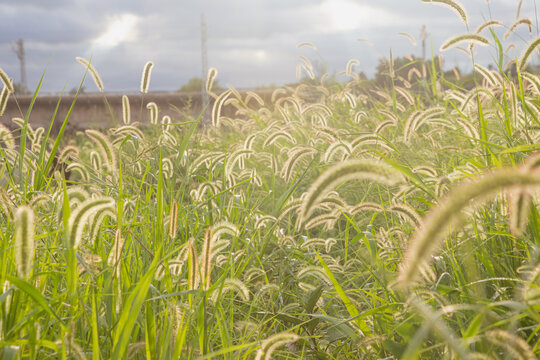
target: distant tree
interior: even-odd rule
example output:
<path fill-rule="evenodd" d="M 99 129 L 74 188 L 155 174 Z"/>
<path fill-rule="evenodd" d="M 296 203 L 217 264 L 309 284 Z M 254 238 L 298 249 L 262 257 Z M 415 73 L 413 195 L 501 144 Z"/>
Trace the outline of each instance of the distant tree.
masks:
<path fill-rule="evenodd" d="M 15 94 L 20 95 L 25 95 L 29 94 L 29 91 L 20 83 L 14 83 L 14 86 Z"/>
<path fill-rule="evenodd" d="M 431 60 L 427 61 L 414 56 L 410 57 L 396 57 L 393 62 L 394 78 L 398 78 L 409 79 L 409 72 L 414 68 L 423 75 L 425 70 L 428 79 L 432 71 L 432 64 Z M 376 68 L 375 81 L 379 86 L 390 87 L 391 85 L 390 71 L 389 60 L 385 58 L 381 58 Z M 435 58 L 434 65 L 437 73 L 440 73 L 439 61 Z"/>
<path fill-rule="evenodd" d="M 79 94 L 84 94 L 85 92 L 85 88 L 83 85 L 80 89 L 77 87 L 73 87 L 73 88 L 69 90 L 69 94 L 72 95 L 78 94 L 77 93 L 78 90 Z"/>
<path fill-rule="evenodd" d="M 185 84 L 180 87 L 179 91 L 184 92 L 197 92 L 201 91 L 202 87 L 203 81 L 200 77 L 193 77 Z M 213 86 L 213 90 L 223 90 L 223 89 L 219 84 L 217 80 L 214 80 Z"/>

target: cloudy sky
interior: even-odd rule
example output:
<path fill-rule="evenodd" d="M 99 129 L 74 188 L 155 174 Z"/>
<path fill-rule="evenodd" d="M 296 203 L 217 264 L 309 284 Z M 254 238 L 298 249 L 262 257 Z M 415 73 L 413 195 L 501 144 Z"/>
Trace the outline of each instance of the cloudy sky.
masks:
<path fill-rule="evenodd" d="M 142 68 L 148 59 L 155 62 L 150 91 L 174 91 L 194 76 L 201 76 L 200 20 L 203 12 L 207 22 L 208 44 L 208 63 L 219 70 L 219 82 L 241 88 L 292 82 L 296 80 L 296 66 L 300 56 L 304 56 L 320 67 L 326 66 L 331 73 L 343 71 L 348 60 L 354 58 L 360 60 L 356 70 L 372 75 L 379 58 L 388 56 L 390 48 L 395 56 L 407 54 L 421 55 L 420 34 L 422 25 L 426 25 L 428 34 L 428 55 L 432 45 L 436 55 L 441 44 L 451 36 L 467 32 L 467 27 L 451 9 L 418 0 L 125 0 L 0 0 L 0 65 L 16 82 L 20 81 L 19 62 L 11 47 L 18 38 L 25 40 L 29 89 L 34 89 L 45 70 L 44 92 L 58 92 L 66 85 L 68 90 L 78 85 L 84 72 L 83 66 L 75 61 L 76 56 L 90 58 L 102 77 L 106 92 L 136 92 L 139 87 Z M 486 20 L 498 19 L 508 27 L 516 21 L 517 0 L 463 0 L 469 19 L 468 27 L 472 31 Z M 508 52 L 510 58 L 517 56 L 526 43 L 537 36 L 536 0 L 523 0 L 520 17 L 530 17 L 534 26 L 530 36 L 525 25 L 504 44 L 515 43 L 516 49 Z M 463 70 L 470 67 L 470 61 L 459 49 L 444 52 L 446 68 L 458 66 Z M 488 64 L 495 51 L 487 46 L 476 55 L 479 61 Z M 296 47 L 301 42 L 312 42 L 317 48 L 317 52 L 308 47 Z M 417 46 L 399 32 L 409 33 L 419 41 Z M 96 91 L 95 85 L 89 79 L 85 84 L 87 91 Z M 496 31 L 502 37 L 506 29 L 501 28 Z"/>

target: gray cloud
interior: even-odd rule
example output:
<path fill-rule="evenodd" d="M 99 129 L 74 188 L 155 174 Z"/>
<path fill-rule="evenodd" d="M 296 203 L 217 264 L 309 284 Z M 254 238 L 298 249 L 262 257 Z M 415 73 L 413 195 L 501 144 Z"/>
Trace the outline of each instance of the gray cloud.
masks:
<path fill-rule="evenodd" d="M 148 59 L 157 63 L 153 71 L 151 90 L 174 90 L 193 76 L 200 76 L 200 14 L 204 12 L 208 26 L 208 46 L 209 64 L 220 69 L 219 82 L 245 87 L 274 83 L 280 84 L 295 81 L 295 67 L 301 54 L 318 63 L 327 65 L 330 72 L 341 72 L 350 58 L 360 60 L 359 69 L 371 74 L 379 58 L 388 56 L 390 48 L 395 56 L 406 54 L 421 55 L 420 46 L 414 46 L 397 32 L 407 32 L 418 39 L 422 25 L 426 24 L 436 55 L 440 46 L 448 37 L 468 31 L 466 27 L 451 10 L 443 6 L 415 1 L 375 0 L 262 0 L 258 1 L 228 0 L 175 1 L 171 0 L 120 0 L 112 2 L 105 0 L 49 0 L 17 0 L 17 6 L 10 0 L 0 0 L 0 12 L 4 16 L 0 26 L 0 66 L 18 80 L 18 63 L 10 44 L 20 37 L 26 40 L 29 86 L 34 87 L 45 68 L 47 72 L 43 90 L 57 92 L 68 82 L 68 87 L 77 86 L 85 69 L 74 60 L 75 56 L 91 57 L 109 91 L 134 91 L 138 89 L 142 67 Z M 492 1 L 488 4 L 485 0 L 469 0 L 466 5 L 472 30 L 489 18 L 499 19 L 509 26 L 515 19 L 517 2 L 510 0 Z M 113 37 L 104 35 L 118 19 L 132 19 L 134 25 L 116 45 Z M 470 61 L 457 50 L 444 53 L 448 66 L 470 66 Z M 524 28 L 510 39 L 520 50 L 530 37 Z M 534 0 L 525 0 L 520 15 L 531 17 L 535 23 Z M 494 49 L 485 48 L 478 51 L 477 60 L 490 62 Z M 307 41 L 312 42 L 319 48 L 317 53 L 307 48 L 297 49 L 296 44 Z M 374 47 L 359 41 L 358 37 L 373 41 Z M 86 85 L 89 90 L 96 90 L 89 80 Z M 502 37 L 504 28 L 496 31 Z"/>

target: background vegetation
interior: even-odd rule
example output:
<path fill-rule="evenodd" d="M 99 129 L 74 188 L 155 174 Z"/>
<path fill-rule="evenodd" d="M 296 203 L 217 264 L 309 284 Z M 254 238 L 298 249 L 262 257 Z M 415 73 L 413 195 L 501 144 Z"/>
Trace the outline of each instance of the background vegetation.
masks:
<path fill-rule="evenodd" d="M 68 119 L 53 119 L 49 129 L 32 129 L 28 118 L 13 120 L 13 127 L 0 126 L 0 231 L 1 240 L 0 351 L 2 359 L 120 359 L 222 358 L 405 359 L 535 359 L 540 353 L 540 219 L 535 201 L 540 179 L 538 171 L 540 78 L 526 70 L 528 55 L 535 53 L 539 40 L 532 40 L 516 63 L 495 63 L 492 71 L 476 63 L 472 80 L 463 85 L 454 73 L 442 73 L 438 57 L 430 61 L 391 59 L 380 66 L 378 84 L 368 83 L 347 65 L 348 83 L 326 82 L 326 77 L 274 90 L 271 101 L 266 103 L 253 91 L 242 95 L 232 88 L 219 93 L 213 85 L 217 72 L 212 68 L 206 87 L 214 99 L 207 126 L 202 116 L 177 119 L 159 115 L 160 109 L 152 103 L 140 111 L 148 113 L 148 124 L 131 123 L 129 97 L 124 98 L 123 124 L 108 130 L 88 130 L 72 139 L 62 139 Z M 3 102 L 12 91 L 10 78 L 2 72 Z M 147 92 L 151 65 L 144 71 L 141 91 Z M 499 37 L 492 36 L 489 41 L 504 59 Z M 54 122 L 63 123 L 56 139 L 49 134 Z M 221 116 L 222 107 L 235 107 L 235 117 Z M 99 76 L 91 65 L 81 60 L 98 84 Z M 303 72 L 312 73 L 309 61 L 302 60 Z"/>

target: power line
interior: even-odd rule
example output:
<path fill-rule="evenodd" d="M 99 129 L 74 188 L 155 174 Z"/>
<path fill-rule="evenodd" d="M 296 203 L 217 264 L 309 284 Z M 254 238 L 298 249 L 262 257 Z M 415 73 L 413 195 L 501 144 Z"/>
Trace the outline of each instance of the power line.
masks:
<path fill-rule="evenodd" d="M 201 13 L 201 42 L 202 80 L 202 86 L 201 90 L 202 98 L 202 109 L 204 109 L 203 119 L 203 123 L 206 127 L 209 123 L 209 118 L 207 109 L 209 101 L 209 97 L 206 88 L 206 81 L 208 74 L 208 69 L 207 46 L 207 30 L 205 18 L 203 13 Z"/>
<path fill-rule="evenodd" d="M 14 51 L 18 58 L 20 63 L 20 81 L 22 93 L 27 91 L 27 89 L 26 63 L 24 45 L 24 39 L 20 39 L 16 41 L 16 42 L 12 47 L 13 51 Z"/>

